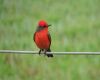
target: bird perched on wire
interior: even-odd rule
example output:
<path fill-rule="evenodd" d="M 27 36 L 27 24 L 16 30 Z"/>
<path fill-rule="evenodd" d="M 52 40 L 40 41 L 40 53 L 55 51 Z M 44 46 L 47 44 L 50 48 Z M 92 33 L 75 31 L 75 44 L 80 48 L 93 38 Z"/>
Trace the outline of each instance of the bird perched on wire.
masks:
<path fill-rule="evenodd" d="M 48 27 L 52 25 L 48 25 L 46 21 L 42 20 L 41 19 L 38 23 L 38 25 L 35 33 L 34 34 L 33 39 L 37 46 L 40 50 L 39 49 L 39 54 L 43 53 L 42 52 L 49 57 L 53 57 L 53 54 L 48 54 L 45 52 L 51 52 L 50 45 L 51 47 L 51 37 L 48 30 Z"/>

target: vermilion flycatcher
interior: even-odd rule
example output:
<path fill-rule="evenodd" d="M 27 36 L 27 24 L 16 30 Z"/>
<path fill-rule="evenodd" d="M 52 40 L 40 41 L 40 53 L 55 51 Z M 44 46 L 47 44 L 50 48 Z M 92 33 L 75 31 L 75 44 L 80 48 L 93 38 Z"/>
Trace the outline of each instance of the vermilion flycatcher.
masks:
<path fill-rule="evenodd" d="M 48 31 L 48 27 L 52 25 L 48 25 L 47 22 L 43 21 L 45 20 L 40 20 L 42 21 L 39 21 L 36 31 L 34 34 L 33 38 L 35 43 L 36 43 L 37 47 L 40 48 L 39 53 L 40 55 L 42 50 L 43 51 L 45 52 L 43 53 L 49 57 L 53 57 L 53 54 L 46 54 L 46 52 L 51 52 L 50 48 L 51 42 L 51 37 Z"/>

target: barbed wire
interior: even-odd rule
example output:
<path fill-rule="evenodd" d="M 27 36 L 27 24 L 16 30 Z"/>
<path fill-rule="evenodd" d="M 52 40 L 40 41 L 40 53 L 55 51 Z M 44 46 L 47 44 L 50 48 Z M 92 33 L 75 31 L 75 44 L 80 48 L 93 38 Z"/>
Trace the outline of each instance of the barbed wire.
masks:
<path fill-rule="evenodd" d="M 47 54 L 61 55 L 100 55 L 100 52 L 47 52 Z M 38 51 L 26 51 L 12 50 L 0 50 L 0 53 L 3 54 L 10 54 L 8 53 L 17 54 L 38 54 Z"/>

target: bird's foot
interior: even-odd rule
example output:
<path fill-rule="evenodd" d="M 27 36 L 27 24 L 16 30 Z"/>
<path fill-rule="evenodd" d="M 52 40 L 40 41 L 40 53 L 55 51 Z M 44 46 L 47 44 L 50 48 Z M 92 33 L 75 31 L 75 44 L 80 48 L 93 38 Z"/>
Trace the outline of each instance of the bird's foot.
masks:
<path fill-rule="evenodd" d="M 41 53 L 41 48 L 39 51 L 39 56 Z"/>

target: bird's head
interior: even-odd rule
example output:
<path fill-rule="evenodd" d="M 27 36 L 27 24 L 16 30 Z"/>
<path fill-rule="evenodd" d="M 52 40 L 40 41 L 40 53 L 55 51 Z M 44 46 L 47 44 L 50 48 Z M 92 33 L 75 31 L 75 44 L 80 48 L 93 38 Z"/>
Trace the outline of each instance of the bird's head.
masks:
<path fill-rule="evenodd" d="M 42 20 L 41 19 L 38 23 L 38 27 L 44 27 L 45 28 L 50 26 L 52 25 L 48 25 L 46 21 Z"/>

